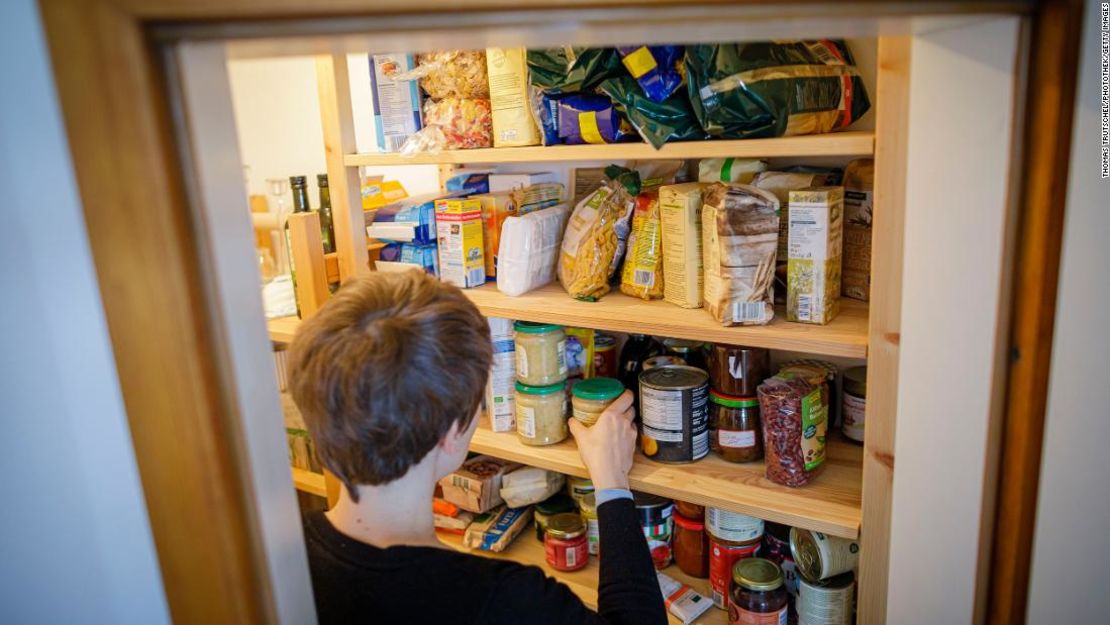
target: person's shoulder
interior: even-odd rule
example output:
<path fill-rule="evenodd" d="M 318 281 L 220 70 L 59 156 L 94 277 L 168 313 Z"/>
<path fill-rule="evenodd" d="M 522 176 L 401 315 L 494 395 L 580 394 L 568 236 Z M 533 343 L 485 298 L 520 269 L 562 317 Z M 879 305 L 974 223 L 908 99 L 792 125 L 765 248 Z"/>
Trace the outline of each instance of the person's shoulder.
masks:
<path fill-rule="evenodd" d="M 497 560 L 491 561 L 490 570 L 493 582 L 490 594 L 483 610 L 483 623 L 520 623 L 527 622 L 533 625 L 572 623 L 586 623 L 592 613 L 566 585 L 549 577 L 538 567 L 514 562 Z"/>

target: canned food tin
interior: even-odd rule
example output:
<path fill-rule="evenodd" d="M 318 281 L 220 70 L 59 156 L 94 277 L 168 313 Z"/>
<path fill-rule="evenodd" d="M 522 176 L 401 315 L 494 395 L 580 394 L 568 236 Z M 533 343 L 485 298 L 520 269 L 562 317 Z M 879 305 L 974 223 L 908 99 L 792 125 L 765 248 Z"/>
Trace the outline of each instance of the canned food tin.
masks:
<path fill-rule="evenodd" d="M 633 492 L 634 500 L 641 527 L 646 539 L 655 567 L 660 570 L 664 569 L 671 563 L 672 555 L 671 547 L 673 532 L 673 520 L 674 504 L 672 500 L 645 493 Z"/>
<path fill-rule="evenodd" d="M 758 555 L 761 547 L 760 541 L 740 542 L 727 541 L 716 537 L 710 534 L 709 577 L 713 603 L 718 608 L 727 610 L 729 605 L 730 586 L 734 564 L 740 560 Z"/>
<path fill-rule="evenodd" d="M 736 542 L 747 542 L 759 540 L 764 532 L 764 521 L 757 518 L 708 506 L 706 513 L 706 526 L 710 534 L 720 539 Z"/>
<path fill-rule="evenodd" d="M 646 371 L 657 367 L 679 365 L 685 365 L 685 361 L 681 358 L 671 355 L 658 355 L 644 360 L 642 364 L 642 371 Z"/>
<path fill-rule="evenodd" d="M 708 374 L 704 371 L 690 366 L 667 366 L 644 371 L 640 378 L 641 446 L 644 454 L 654 460 L 670 463 L 684 463 L 699 460 L 709 453 L 708 403 Z"/>
<path fill-rule="evenodd" d="M 859 546 L 858 541 L 831 536 L 818 532 L 796 528 L 792 528 L 790 535 L 790 548 L 800 579 L 814 581 L 825 580 L 837 575 L 851 571 L 857 566 L 859 557 Z"/>
<path fill-rule="evenodd" d="M 854 574 L 848 572 L 822 582 L 799 581 L 799 592 L 796 604 L 798 616 L 798 625 L 851 625 L 854 621 Z"/>

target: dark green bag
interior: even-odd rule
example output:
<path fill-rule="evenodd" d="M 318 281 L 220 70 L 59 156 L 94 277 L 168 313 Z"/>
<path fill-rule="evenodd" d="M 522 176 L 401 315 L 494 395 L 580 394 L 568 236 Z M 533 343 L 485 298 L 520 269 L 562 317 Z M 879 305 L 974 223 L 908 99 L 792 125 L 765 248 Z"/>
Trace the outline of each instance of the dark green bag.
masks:
<path fill-rule="evenodd" d="M 527 59 L 531 83 L 543 90 L 546 95 L 553 96 L 583 92 L 591 92 L 602 82 L 608 78 L 622 75 L 624 71 L 620 56 L 614 48 L 563 47 L 559 48 L 527 50 Z"/>
<path fill-rule="evenodd" d="M 775 43 L 760 42 L 687 46 L 685 56 L 689 98 L 696 117 L 704 130 L 712 136 L 735 139 L 823 133 L 845 127 L 860 118 L 870 107 L 870 102 L 847 45 L 843 41 L 817 40 Z"/>
<path fill-rule="evenodd" d="M 706 132 L 701 128 L 684 91 L 680 90 L 661 102 L 656 102 L 646 96 L 635 80 L 627 76 L 607 80 L 600 85 L 599 90 L 608 95 L 629 120 L 645 141 L 649 142 L 657 149 L 669 141 L 702 140 L 708 138 Z"/>

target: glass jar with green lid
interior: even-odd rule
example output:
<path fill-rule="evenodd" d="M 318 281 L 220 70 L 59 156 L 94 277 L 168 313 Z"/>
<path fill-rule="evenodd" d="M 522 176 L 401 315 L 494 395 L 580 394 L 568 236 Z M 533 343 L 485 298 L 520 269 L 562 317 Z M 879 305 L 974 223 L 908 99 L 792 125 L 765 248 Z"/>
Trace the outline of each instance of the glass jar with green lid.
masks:
<path fill-rule="evenodd" d="M 572 411 L 573 417 L 586 426 L 592 426 L 598 419 L 603 411 L 617 398 L 623 393 L 624 387 L 621 382 L 613 378 L 600 377 L 580 381 L 572 387 Z"/>
<path fill-rule="evenodd" d="M 727 461 L 740 463 L 758 460 L 763 457 L 763 445 L 760 424 L 760 410 L 758 398 L 732 396 L 710 390 L 710 441 L 712 449 Z"/>
<path fill-rule="evenodd" d="M 787 593 L 783 585 L 783 576 L 781 568 L 772 561 L 762 558 L 745 558 L 733 565 L 732 580 L 729 605 L 730 623 L 778 623 L 783 625 L 787 624 Z"/>
<path fill-rule="evenodd" d="M 518 381 L 529 386 L 546 386 L 565 381 L 568 373 L 566 354 L 566 333 L 561 325 L 516 321 L 514 325 L 516 376 Z"/>
<path fill-rule="evenodd" d="M 564 383 L 558 383 L 545 386 L 530 386 L 517 382 L 515 386 L 514 401 L 516 410 L 517 434 L 522 443 L 535 446 L 549 445 L 560 442 L 568 436 L 567 419 L 567 400 Z"/>

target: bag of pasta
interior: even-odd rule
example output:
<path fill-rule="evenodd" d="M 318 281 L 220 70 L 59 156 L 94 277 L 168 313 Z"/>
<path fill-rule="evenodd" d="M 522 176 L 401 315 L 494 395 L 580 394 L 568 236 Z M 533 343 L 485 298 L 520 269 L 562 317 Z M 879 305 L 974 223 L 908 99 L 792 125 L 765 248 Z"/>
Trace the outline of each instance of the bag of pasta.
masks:
<path fill-rule="evenodd" d="M 620 289 L 622 293 L 646 300 L 663 298 L 662 245 L 662 232 L 659 203 L 659 192 L 657 187 L 638 194 L 632 220 L 632 228 L 622 272 Z"/>
<path fill-rule="evenodd" d="M 702 212 L 702 223 L 705 308 L 723 325 L 766 325 L 773 319 L 773 288 L 779 220 L 779 201 L 773 194 L 749 185 L 714 183 L 705 190 Z"/>
<path fill-rule="evenodd" d="M 562 242 L 558 270 L 558 278 L 570 296 L 584 301 L 595 301 L 610 291 L 609 281 L 615 273 L 620 259 L 622 240 L 627 238 L 628 224 L 640 186 L 640 177 L 635 171 L 612 165 L 606 168 L 606 183 L 577 204 L 568 224 Z M 625 237 L 619 236 L 623 229 Z"/>

